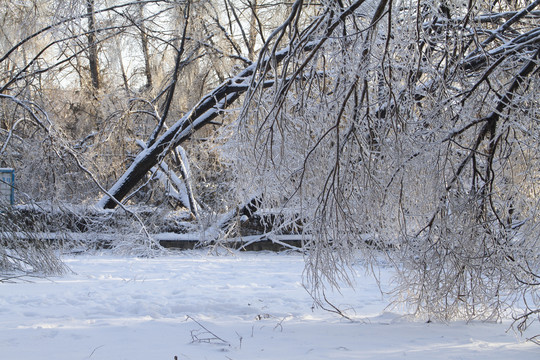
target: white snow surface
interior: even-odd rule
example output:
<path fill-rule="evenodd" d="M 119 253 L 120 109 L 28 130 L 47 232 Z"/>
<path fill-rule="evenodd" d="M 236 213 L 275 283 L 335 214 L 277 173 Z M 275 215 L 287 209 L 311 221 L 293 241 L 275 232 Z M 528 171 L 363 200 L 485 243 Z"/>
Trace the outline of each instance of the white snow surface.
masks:
<path fill-rule="evenodd" d="M 524 338 L 539 333 L 540 327 L 536 325 L 523 337 L 509 330 L 510 320 L 499 323 L 470 322 L 432 323 L 413 319 L 395 310 L 391 312 L 385 310 L 388 300 L 381 292 L 375 280 L 358 265 L 356 289 L 344 287 L 341 292 L 328 295 L 334 304 L 348 311 L 354 321 L 346 320 L 332 313 L 313 307 L 313 301 L 302 285 L 303 256 L 295 253 L 241 253 L 225 256 L 210 255 L 202 251 L 189 251 L 155 258 L 120 257 L 106 254 L 69 256 L 64 259 L 74 273 L 59 277 L 0 284 L 0 360 L 49 359 L 60 360 L 93 359 L 162 360 L 211 359 L 512 359 L 540 359 L 540 348 Z M 392 275 L 389 269 L 381 272 L 382 289 L 389 287 Z"/>

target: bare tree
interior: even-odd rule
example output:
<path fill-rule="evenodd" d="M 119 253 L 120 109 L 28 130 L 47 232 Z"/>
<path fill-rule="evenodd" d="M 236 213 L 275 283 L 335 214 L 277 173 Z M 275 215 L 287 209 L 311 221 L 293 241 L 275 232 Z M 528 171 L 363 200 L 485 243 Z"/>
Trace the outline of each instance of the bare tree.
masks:
<path fill-rule="evenodd" d="M 87 11 L 88 29 L 87 35 L 88 41 L 88 55 L 89 65 L 92 83 L 92 87 L 95 89 L 100 89 L 100 81 L 98 52 L 96 36 L 95 13 L 94 0 L 86 0 Z"/>

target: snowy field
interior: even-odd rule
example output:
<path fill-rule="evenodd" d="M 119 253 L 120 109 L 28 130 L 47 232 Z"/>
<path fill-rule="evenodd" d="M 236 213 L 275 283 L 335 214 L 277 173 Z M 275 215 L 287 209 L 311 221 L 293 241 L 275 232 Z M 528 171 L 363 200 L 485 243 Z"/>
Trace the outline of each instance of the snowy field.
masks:
<path fill-rule="evenodd" d="M 232 256 L 210 256 L 203 252 L 191 251 L 153 259 L 129 258 L 106 255 L 96 256 L 75 256 L 64 258 L 73 273 L 64 277 L 0 284 L 0 360 L 67 360 L 90 359 L 138 360 L 209 359 L 451 359 L 540 359 L 540 347 L 531 343 L 508 329 L 510 322 L 497 323 L 457 322 L 446 324 L 413 321 L 396 312 L 384 311 L 388 300 L 382 296 L 376 282 L 359 269 L 357 289 L 344 288 L 342 295 L 334 294 L 330 297 L 334 303 L 350 310 L 354 317 L 352 322 L 320 309 L 313 309 L 313 302 L 302 286 L 303 257 L 297 254 L 243 253 Z M 390 282 L 391 274 L 382 272 L 382 284 Z M 540 332 L 537 324 L 529 335 Z"/>

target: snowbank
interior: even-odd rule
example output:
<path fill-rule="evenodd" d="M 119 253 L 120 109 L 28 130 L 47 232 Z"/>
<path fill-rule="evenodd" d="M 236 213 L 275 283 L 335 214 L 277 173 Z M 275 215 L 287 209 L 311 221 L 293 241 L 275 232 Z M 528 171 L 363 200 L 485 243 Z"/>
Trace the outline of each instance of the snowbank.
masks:
<path fill-rule="evenodd" d="M 336 305 L 349 310 L 355 321 L 351 322 L 319 309 L 313 308 L 313 302 L 302 286 L 303 257 L 297 254 L 241 253 L 234 256 L 210 256 L 201 251 L 189 251 L 155 259 L 126 258 L 105 255 L 66 257 L 65 261 L 75 273 L 60 278 L 36 279 L 32 282 L 0 283 L 0 359 L 5 360 L 48 359 L 61 360 L 88 359 L 171 360 L 176 356 L 181 360 L 194 359 L 387 359 L 408 358 L 417 359 L 539 359 L 540 348 L 508 330 L 509 323 L 470 323 L 454 322 L 450 324 L 415 322 L 397 313 L 385 312 L 386 299 L 382 296 L 376 283 L 360 269 L 356 291 L 344 287 L 342 295 L 334 294 L 330 297 Z M 381 278 L 383 286 L 389 283 L 392 274 L 383 271 Z M 537 324 L 531 334 L 540 332 Z"/>

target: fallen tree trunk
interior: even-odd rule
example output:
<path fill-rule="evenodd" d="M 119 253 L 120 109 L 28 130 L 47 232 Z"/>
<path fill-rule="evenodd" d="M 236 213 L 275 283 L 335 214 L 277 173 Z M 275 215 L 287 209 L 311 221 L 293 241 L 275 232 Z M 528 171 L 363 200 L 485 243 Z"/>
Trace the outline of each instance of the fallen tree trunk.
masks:
<path fill-rule="evenodd" d="M 180 145 L 187 139 L 197 130 L 210 122 L 219 115 L 221 111 L 238 99 L 242 92 L 232 90 L 226 86 L 218 89 L 216 96 L 209 95 L 185 116 L 166 132 L 150 147 L 141 151 L 128 169 L 109 191 L 110 194 L 120 201 L 125 197 L 153 166 L 154 166 L 170 151 Z M 117 204 L 107 194 L 98 202 L 98 208 L 114 208 Z"/>
<path fill-rule="evenodd" d="M 253 75 L 259 70 L 264 69 L 268 70 L 270 64 L 277 65 L 295 51 L 311 52 L 307 57 L 305 64 L 311 59 L 331 36 L 335 29 L 366 0 L 358 0 L 344 10 L 337 16 L 332 16 L 332 20 L 325 30 L 323 36 L 318 40 L 302 42 L 295 47 L 291 44 L 278 51 L 268 49 L 270 39 L 277 36 L 278 42 L 282 35 L 293 20 L 301 2 L 296 2 L 288 19 L 272 33 L 260 54 L 270 54 L 247 67 L 232 79 L 226 81 L 208 94 L 194 107 L 151 145 L 140 153 L 128 169 L 97 204 L 98 208 L 115 208 L 120 201 L 127 195 L 152 167 L 156 165 L 165 155 L 191 137 L 194 132 L 208 124 L 252 86 Z M 291 78 L 283 79 L 287 87 L 293 80 L 301 77 L 302 65 Z M 267 87 L 273 85 L 274 81 L 261 81 L 258 86 Z"/>
<path fill-rule="evenodd" d="M 266 58 L 261 62 L 250 65 L 233 78 L 225 82 L 208 94 L 193 108 L 172 126 L 149 147 L 141 151 L 128 169 L 107 192 L 119 202 L 127 195 L 152 167 L 156 165 L 165 155 L 191 137 L 193 133 L 211 122 L 225 109 L 233 103 L 249 88 L 252 76 L 255 72 L 258 66 L 265 66 L 269 61 L 280 62 L 289 54 L 290 49 L 286 48 L 278 52 L 271 58 Z M 104 195 L 96 206 L 100 208 L 115 208 L 117 204 L 109 195 Z M 313 46 L 307 45 L 303 50 L 309 50 Z M 268 82 L 262 86 L 269 86 L 274 82 Z"/>

